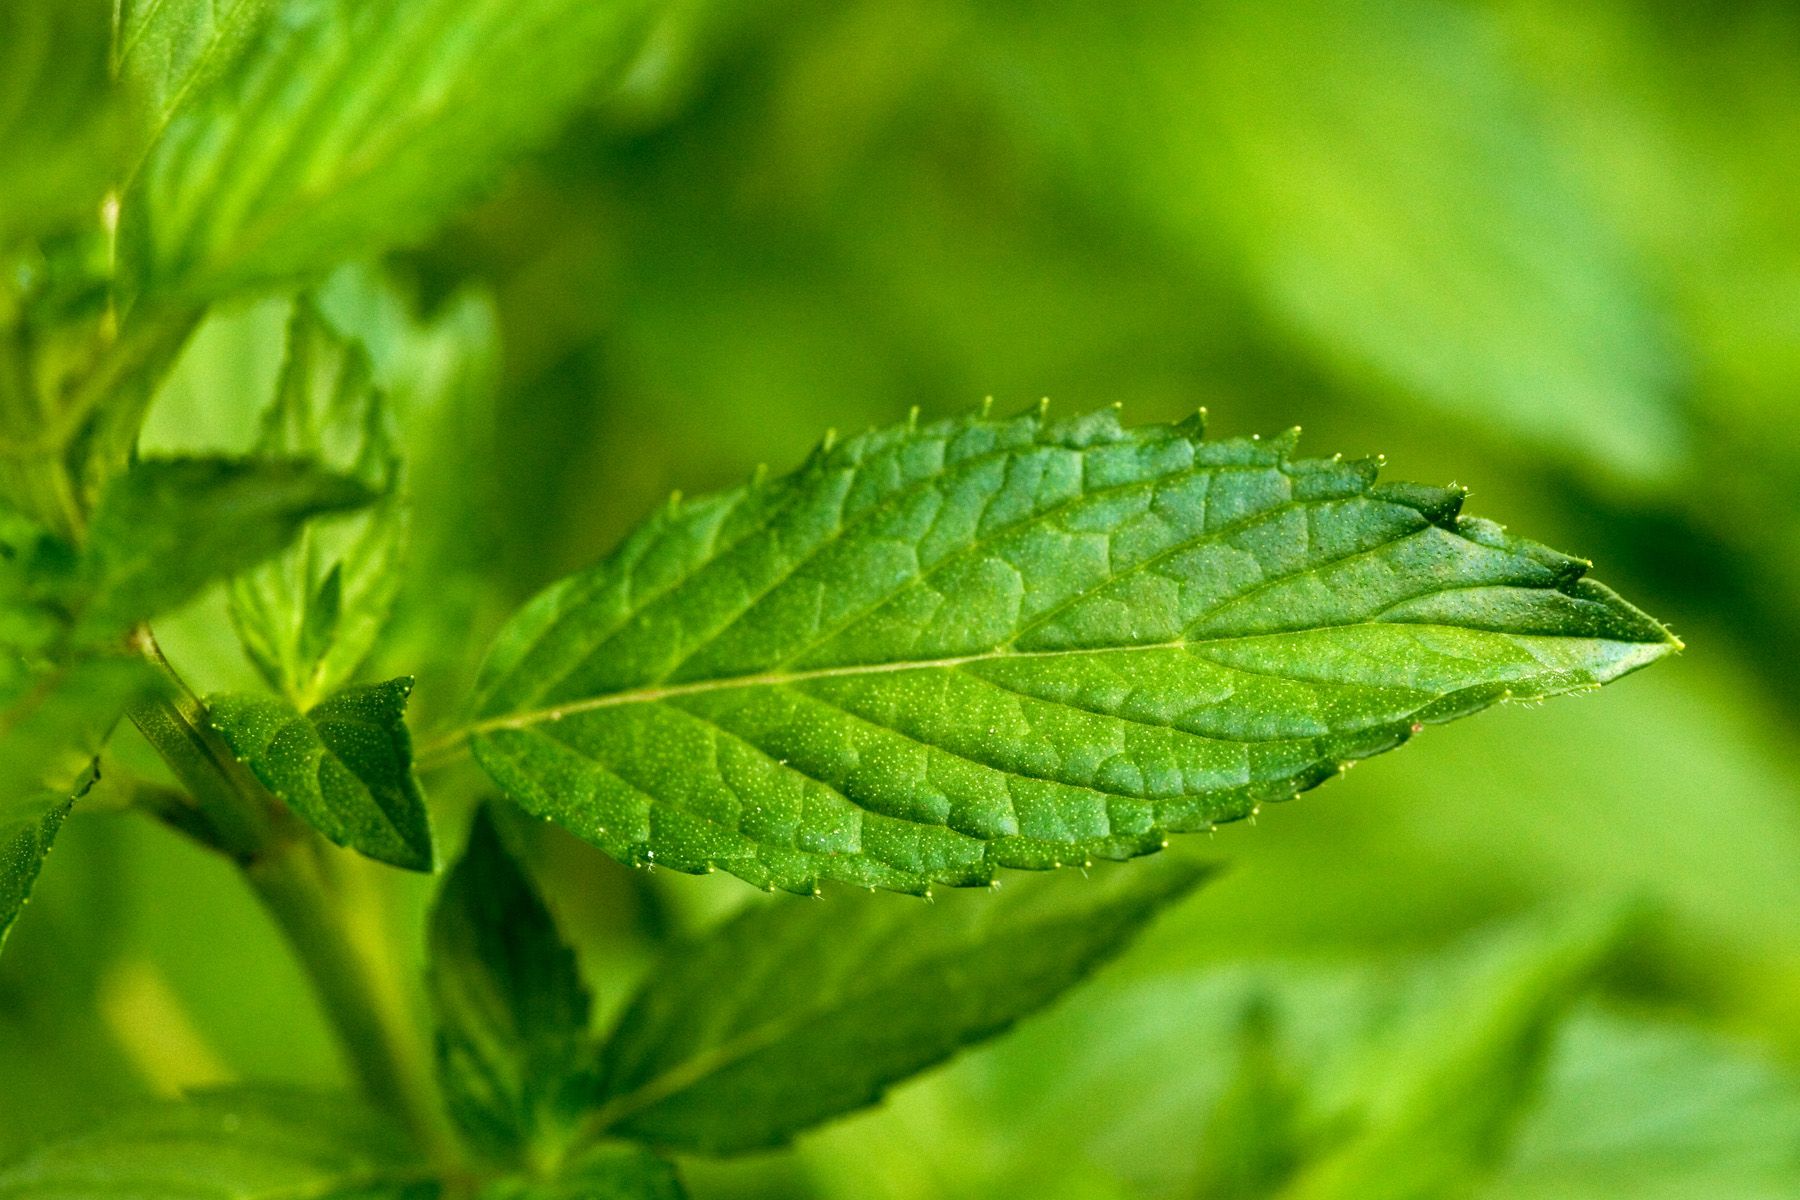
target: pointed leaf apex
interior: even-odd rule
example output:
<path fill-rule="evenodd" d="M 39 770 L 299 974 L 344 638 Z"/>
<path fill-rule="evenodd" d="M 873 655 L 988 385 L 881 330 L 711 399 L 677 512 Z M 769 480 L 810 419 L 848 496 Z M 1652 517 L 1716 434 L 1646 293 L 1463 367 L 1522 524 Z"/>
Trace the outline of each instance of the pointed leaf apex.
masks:
<path fill-rule="evenodd" d="M 1110 406 L 1066 420 L 959 418 L 849 438 L 822 470 L 793 476 L 768 493 L 694 505 L 682 525 L 643 529 L 620 555 L 568 581 L 513 622 L 491 660 L 471 749 L 509 796 L 587 836 L 616 857 L 692 872 L 718 865 L 757 885 L 809 892 L 819 877 L 910 892 L 987 883 L 998 867 L 1040 868 L 1153 853 L 1170 836 L 1235 821 L 1337 775 L 1342 763 L 1391 750 L 1418 721 L 1464 716 L 1511 696 L 1534 699 L 1602 683 L 1670 651 L 1670 634 L 1581 574 L 1584 564 L 1460 515 L 1463 489 L 1376 484 L 1373 465 L 1288 457 L 1296 433 L 1200 444 L 1167 424 L 1124 429 Z M 746 808 L 822 786 L 847 799 L 928 754 L 974 763 L 954 784 L 957 824 L 857 837 L 834 815 L 805 816 L 806 851 L 750 825 L 728 837 L 698 826 L 683 806 L 686 762 L 705 773 L 723 738 L 748 743 L 767 763 L 724 784 Z M 1148 782 L 1168 754 L 1198 765 L 1269 727 L 1302 735 L 1306 750 L 1251 783 L 1198 782 L 1175 796 Z M 623 823 L 582 782 L 614 769 L 649 730 L 671 748 L 666 774 L 645 778 L 649 823 Z M 1060 817 L 1083 812 L 1102 788 L 1133 813 L 1132 833 L 1082 835 Z M 976 804 L 1023 776 L 1042 788 L 1046 815 L 1028 820 Z M 1062 764 L 1047 772 L 1015 718 L 1081 712 L 1055 728 Z M 1091 758 L 1152 716 L 1168 727 L 1164 749 Z M 635 564 L 656 561 L 664 582 L 641 601 Z M 596 775 L 573 775 L 574 755 Z M 534 732 L 558 721 L 555 740 Z"/>

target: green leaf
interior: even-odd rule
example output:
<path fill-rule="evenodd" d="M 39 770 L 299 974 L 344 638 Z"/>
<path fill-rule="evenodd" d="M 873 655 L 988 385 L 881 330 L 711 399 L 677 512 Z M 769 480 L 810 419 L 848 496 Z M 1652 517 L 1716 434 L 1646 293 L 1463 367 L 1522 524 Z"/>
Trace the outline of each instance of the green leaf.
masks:
<path fill-rule="evenodd" d="M 1774 1088 L 1727 1087 L 1717 1071 L 1695 1070 L 1693 1091 L 1675 1084 L 1677 1069 L 1632 1080 L 1628 1054 L 1591 1059 L 1571 1028 L 1583 1026 L 1597 966 L 1615 960 L 1618 911 L 1610 908 L 1542 915 L 1481 930 L 1429 955 L 1220 960 L 1201 970 L 1182 966 L 1185 927 L 1228 911 L 1263 929 L 1281 917 L 1244 900 L 1236 871 L 1207 900 L 1157 926 L 1127 972 L 1111 972 L 999 1044 L 897 1095 L 892 1114 L 824 1131 L 806 1147 L 810 1161 L 851 1167 L 819 1175 L 828 1194 L 902 1196 L 876 1183 L 897 1170 L 915 1179 L 954 1178 L 967 1196 L 1057 1196 L 1059 1182 L 1087 1171 L 1112 1182 L 1119 1196 L 1291 1200 L 1295 1177 L 1378 1140 L 1410 1159 L 1393 1165 L 1395 1183 L 1419 1182 L 1412 1160 L 1444 1181 L 1431 1200 L 1479 1194 L 1475 1177 L 1495 1161 L 1532 1162 L 1525 1172 L 1572 1198 L 1639 1194 L 1583 1175 L 1584 1161 L 1614 1172 L 1635 1162 L 1634 1184 L 1692 1152 L 1686 1190 L 1650 1191 L 1660 1197 L 1786 1194 L 1703 1186 L 1709 1158 L 1800 1162 L 1800 1145 L 1769 1140 L 1800 1093 L 1771 1109 Z M 1357 1200 L 1385 1195 L 1383 1179 L 1366 1180 Z"/>
<path fill-rule="evenodd" d="M 1480 960 L 1427 1010 L 1375 1042 L 1365 1057 L 1355 1109 L 1356 1132 L 1304 1169 L 1289 1187 L 1277 1193 L 1283 1200 L 1427 1200 L 1463 1194 L 1505 1157 L 1520 1120 L 1535 1097 L 1553 1031 L 1621 940 L 1621 913 L 1614 910 L 1565 915 L 1554 922 L 1522 925 L 1485 947 Z"/>
<path fill-rule="evenodd" d="M 93 756 L 128 704 L 149 692 L 152 682 L 147 665 L 136 659 L 98 657 L 65 667 L 25 670 L 7 662 L 6 707 L 0 713 L 0 948 L 27 901 L 42 865 L 70 807 L 97 779 Z"/>
<path fill-rule="evenodd" d="M 471 731 L 475 754 L 511 798 L 623 859 L 700 872 L 721 867 L 761 885 L 810 892 L 821 878 L 907 890 L 989 881 L 998 867 L 1040 868 L 1154 852 L 1170 833 L 1206 830 L 1323 782 L 1352 762 L 1401 744 L 1420 728 L 1508 700 L 1593 688 L 1664 655 L 1678 644 L 1662 627 L 1583 574 L 1587 565 L 1459 514 L 1459 490 L 1376 483 L 1373 463 L 1296 459 L 1289 439 L 1203 442 L 1196 423 L 1124 430 L 1110 411 L 1064 422 L 980 417 L 879 430 L 823 450 L 795 475 L 667 509 L 598 566 L 554 585 L 509 623 L 489 657 Z"/>
<path fill-rule="evenodd" d="M 504 1180 L 493 1183 L 480 1193 L 481 1200 L 684 1200 L 687 1195 L 672 1164 L 639 1147 L 616 1145 L 591 1148 L 560 1168 L 552 1179 Z"/>
<path fill-rule="evenodd" d="M 1589 1011 L 1570 1022 L 1559 1035 L 1540 1101 L 1529 1113 L 1503 1168 L 1471 1194 L 1483 1200 L 1686 1200 L 1691 1197 L 1774 1200 L 1800 1194 L 1800 1146 L 1792 1134 L 1800 1125 L 1800 1079 L 1759 1045 L 1713 1033 L 1693 1024 Z"/>
<path fill-rule="evenodd" d="M 144 119 L 144 145 L 154 144 L 178 109 L 204 95 L 207 86 L 228 68 L 277 6 L 276 0 L 121 0 L 115 56 L 120 74 L 136 87 L 138 104 Z"/>
<path fill-rule="evenodd" d="M 241 460 L 212 457 L 146 459 L 113 481 L 102 496 L 94 514 L 87 547 L 95 595 L 81 619 L 87 637 L 104 639 L 193 598 L 206 586 L 243 571 L 286 547 L 311 517 L 363 507 L 376 498 L 365 485 L 300 459 Z"/>
<path fill-rule="evenodd" d="M 470 694 L 481 657 L 466 646 L 471 628 L 492 629 L 516 597 L 503 597 L 496 583 L 504 548 L 498 496 L 507 487 L 492 467 L 500 433 L 495 412 L 499 350 L 498 317 L 489 298 L 467 288 L 432 305 L 427 316 L 413 298 L 378 273 L 354 266 L 334 273 L 315 293 L 321 312 L 339 330 L 352 330 L 369 352 L 377 385 L 387 394 L 402 428 L 405 459 L 402 489 L 408 509 L 406 544 L 407 571 L 383 643 L 387 653 L 417 672 L 430 695 L 461 698 Z"/>
<path fill-rule="evenodd" d="M 72 802 L 72 797 L 59 802 L 52 801 L 48 809 L 35 819 L 29 817 L 0 819 L 0 950 L 29 898 L 33 887 Z"/>
<path fill-rule="evenodd" d="M 121 205 L 121 248 L 128 274 L 142 292 L 198 298 L 322 273 L 338 262 L 426 236 L 513 157 L 542 140 L 623 57 L 644 5 L 634 0 L 291 0 L 249 53 L 201 100 L 174 113 Z"/>
<path fill-rule="evenodd" d="M 268 1087 L 240 1088 L 198 1093 L 184 1101 L 153 1104 L 114 1118 L 96 1128 L 59 1139 L 0 1170 L 0 1200 L 295 1200 L 429 1200 L 439 1194 L 438 1185 L 408 1151 L 406 1136 L 351 1099 Z"/>
<path fill-rule="evenodd" d="M 361 482 L 382 499 L 364 511 L 327 526 L 307 525 L 293 546 L 232 582 L 231 615 L 245 650 L 269 683 L 301 708 L 349 682 L 374 649 L 391 613 L 400 584 L 408 518 L 397 488 L 400 460 L 385 395 L 372 383 L 370 360 L 360 345 L 336 334 L 307 299 L 298 303 L 288 329 L 286 358 L 256 451 L 269 457 L 311 456 L 330 469 Z"/>
<path fill-rule="evenodd" d="M 53 658 L 69 634 L 73 612 L 85 596 L 78 549 L 34 520 L 0 503 L 0 649 L 12 669 L 28 669 L 27 664 Z"/>
<path fill-rule="evenodd" d="M 962 893 L 925 907 L 890 896 L 848 894 L 821 905 L 789 900 L 758 906 L 656 967 L 603 1050 L 603 1101 L 593 1127 L 670 1149 L 723 1155 L 778 1145 L 812 1125 L 875 1102 L 891 1086 L 1043 1007 L 1123 949 L 1144 923 L 1206 879 L 1208 868 L 1172 859 L 1138 870 L 1030 880 L 993 897 Z"/>
<path fill-rule="evenodd" d="M 487 808 L 478 811 L 465 854 L 447 878 L 431 917 L 428 983 L 437 1020 L 439 1076 L 448 1109 L 475 1146 L 495 1159 L 519 1159 L 536 1142 L 562 1139 L 592 1096 L 594 1085 L 589 1046 L 590 1000 L 573 955 L 529 878 L 504 845 Z"/>
<path fill-rule="evenodd" d="M 984 25 L 984 47 L 1008 66 L 1001 98 L 1050 155 L 1075 157 L 1079 181 L 1115 212 L 1144 219 L 1167 236 L 1170 259 L 1202 277 L 1227 273 L 1259 308 L 1256 335 L 1287 334 L 1295 350 L 1373 402 L 1454 422 L 1477 437 L 1523 443 L 1539 454 L 1579 463 L 1591 480 L 1640 486 L 1673 484 L 1694 441 L 1679 401 L 1688 365 L 1643 265 L 1593 202 L 1597 188 L 1571 170 L 1563 131 L 1550 128 L 1491 7 L 1417 0 L 1380 4 L 1324 0 L 1272 5 L 1245 0 L 1152 4 L 1126 21 L 1084 5 L 1057 5 L 1032 22 L 1004 13 Z M 1615 92 L 1589 79 L 1578 91 L 1590 122 L 1595 94 Z M 1636 180 L 1647 172 L 1613 163 L 1605 173 Z M 1610 142 L 1637 133 L 1596 124 Z M 1661 209 L 1635 196 L 1637 219 Z"/>
<path fill-rule="evenodd" d="M 0 7 L 0 245 L 15 237 L 53 231 L 63 225 L 98 226 L 100 197 L 108 181 L 114 115 L 108 94 L 109 19 L 105 6 L 78 0 L 9 0 Z M 4 300 L 0 300 L 0 317 L 8 316 Z M 0 285 L 0 297 L 15 281 Z"/>
<path fill-rule="evenodd" d="M 431 872 L 435 861 L 428 809 L 412 768 L 411 738 L 404 719 L 413 680 L 401 678 L 378 684 L 344 689 L 302 713 L 285 701 L 274 697 L 232 694 L 212 696 L 205 703 L 214 726 L 233 751 L 271 792 L 331 841 L 382 862 L 412 870 Z"/>

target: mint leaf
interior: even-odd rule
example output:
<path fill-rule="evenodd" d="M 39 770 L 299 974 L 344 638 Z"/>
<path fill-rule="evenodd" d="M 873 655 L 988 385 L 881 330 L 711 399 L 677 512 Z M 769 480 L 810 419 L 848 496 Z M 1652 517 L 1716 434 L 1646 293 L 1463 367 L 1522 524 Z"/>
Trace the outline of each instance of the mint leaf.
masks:
<path fill-rule="evenodd" d="M 886 895 L 847 894 L 818 905 L 790 900 L 754 907 L 695 946 L 674 951 L 651 975 L 622 1018 L 602 1053 L 602 1103 L 592 1122 L 596 1128 L 670 1149 L 723 1155 L 778 1145 L 812 1125 L 875 1102 L 889 1087 L 1038 1010 L 1122 950 L 1136 932 L 1161 909 L 1186 895 L 1208 875 L 1208 868 L 1170 859 L 1147 869 L 1030 880 L 994 896 L 954 895 L 927 907 Z"/>
<path fill-rule="evenodd" d="M 591 1096 L 593 1086 L 588 1045 L 590 1000 L 574 958 L 532 883 L 504 845 L 487 809 L 478 810 L 465 854 L 447 878 L 431 917 L 428 984 L 437 1020 L 440 1079 L 448 1108 L 473 1145 L 496 1159 L 518 1159 L 535 1141 L 561 1139 Z"/>
<path fill-rule="evenodd" d="M 94 755 L 128 704 L 149 692 L 152 682 L 147 666 L 134 658 L 98 658 L 65 667 L 28 669 L 8 659 L 0 689 L 6 704 L 0 711 L 0 948 L 22 910 L 71 804 L 95 781 Z"/>
<path fill-rule="evenodd" d="M 0 1169 L 0 1199 L 17 1200 L 295 1200 L 425 1200 L 438 1194 L 438 1185 L 408 1151 L 406 1137 L 350 1098 L 267 1087 L 238 1087 L 195 1094 L 184 1101 L 152 1104 L 113 1118 L 94 1129 L 61 1138 Z"/>
<path fill-rule="evenodd" d="M 347 258 L 366 256 L 426 235 L 510 159 L 543 139 L 621 59 L 645 6 L 635 0 L 312 0 L 290 4 L 226 76 L 171 118 L 122 201 L 121 248 L 127 274 L 142 292 L 198 298 L 318 274 Z"/>
<path fill-rule="evenodd" d="M 1459 514 L 1460 491 L 1377 482 L 1373 463 L 1296 459 L 1289 439 L 1203 442 L 1197 422 L 1125 430 L 1105 411 L 1071 421 L 973 418 L 879 430 L 824 449 L 796 474 L 664 511 L 600 565 L 549 588 L 503 630 L 486 666 L 471 731 L 475 754 L 511 798 L 623 859 L 700 872 L 721 867 L 760 885 L 810 892 L 822 878 L 907 890 L 989 881 L 1000 866 L 1039 868 L 1154 852 L 1170 833 L 1205 830 L 1316 785 L 1417 731 L 1502 701 L 1594 688 L 1674 649 L 1666 630 L 1583 574 L 1587 565 Z"/>
<path fill-rule="evenodd" d="M 90 638 L 106 638 L 191 599 L 206 586 L 236 574 L 283 549 L 312 517 L 363 507 L 375 498 L 363 484 L 299 459 L 240 460 L 212 457 L 143 460 L 111 482 L 99 501 L 92 522 L 87 550 L 95 594 L 82 618 L 82 631 Z"/>
<path fill-rule="evenodd" d="M 268 789 L 332 842 L 386 863 L 411 870 L 431 871 L 435 863 L 428 809 L 412 769 L 411 739 L 404 718 L 413 680 L 402 678 L 340 691 L 302 714 L 286 701 L 273 697 L 225 694 L 210 697 L 205 704 L 216 731 Z"/>
<path fill-rule="evenodd" d="M 386 398 L 373 384 L 369 359 L 360 345 L 335 334 L 307 299 L 300 300 L 289 324 L 285 362 L 256 450 L 267 457 L 307 456 L 363 484 L 382 498 L 367 509 L 328 526 L 308 525 L 291 547 L 235 580 L 230 593 L 233 622 L 250 658 L 271 685 L 303 709 L 349 681 L 371 653 L 391 613 L 400 584 L 407 517 L 397 490 L 400 460 Z"/>
<path fill-rule="evenodd" d="M 551 1179 L 512 1179 L 495 1182 L 480 1193 L 480 1200 L 683 1200 L 687 1195 L 672 1164 L 641 1148 L 617 1145 L 592 1148 L 560 1167 Z"/>

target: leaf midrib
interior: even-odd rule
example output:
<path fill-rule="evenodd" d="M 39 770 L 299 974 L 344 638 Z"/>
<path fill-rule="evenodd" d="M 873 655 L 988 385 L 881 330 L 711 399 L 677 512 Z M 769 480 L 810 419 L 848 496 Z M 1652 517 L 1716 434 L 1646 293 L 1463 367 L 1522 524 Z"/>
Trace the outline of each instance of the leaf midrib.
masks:
<path fill-rule="evenodd" d="M 1106 654 L 1177 650 L 1358 628 L 1384 626 L 1493 634 L 1527 646 L 1536 641 L 1564 641 L 1575 635 L 1506 633 L 1438 622 L 1404 622 L 1366 620 L 1260 633 L 1177 639 L 1156 642 L 1027 651 L 1005 649 L 929 659 L 854 664 L 781 672 L 764 672 L 622 690 L 473 722 L 462 731 L 459 741 L 507 729 L 524 729 L 596 710 L 718 692 L 798 685 L 823 679 L 957 668 L 985 662 L 1048 659 Z M 1617 641 L 1609 638 L 1588 638 L 1595 641 Z"/>

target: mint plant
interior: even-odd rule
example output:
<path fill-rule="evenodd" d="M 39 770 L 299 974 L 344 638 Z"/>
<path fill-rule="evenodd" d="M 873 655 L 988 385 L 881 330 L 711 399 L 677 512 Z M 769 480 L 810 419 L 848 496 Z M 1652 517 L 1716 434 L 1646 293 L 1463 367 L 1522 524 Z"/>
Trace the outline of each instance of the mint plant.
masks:
<path fill-rule="evenodd" d="M 468 574 L 428 551 L 436 499 L 472 482 L 431 477 L 428 339 L 402 295 L 367 261 L 417 242 L 626 67 L 652 10 L 589 0 L 129 0 L 121 5 L 20 0 L 0 12 L 0 158 L 9 168 L 0 293 L 0 940 L 20 916 L 64 824 L 103 793 L 236 864 L 307 972 L 362 1094 L 355 1100 L 272 1085 L 230 1087 L 118 1115 L 0 1167 L 0 1197 L 670 1197 L 682 1194 L 673 1160 L 777 1147 L 1050 1004 L 1206 880 L 1211 868 L 1178 854 L 1118 867 L 1316 786 L 1440 721 L 1605 684 L 1677 648 L 1667 630 L 1585 574 L 1588 564 L 1462 514 L 1462 490 L 1379 481 L 1376 462 L 1301 457 L 1295 437 L 1207 439 L 1202 420 L 1127 426 L 1112 408 L 1070 418 L 989 411 L 826 438 L 799 469 L 696 500 L 673 498 L 599 563 L 550 585 L 481 647 L 449 632 Z M 662 955 L 601 1037 L 587 969 L 515 847 L 523 809 L 631 867 L 729 873 L 762 889 L 824 898 L 762 902 Z M 281 366 L 266 396 L 243 374 L 207 404 L 260 410 L 251 446 L 171 455 L 145 448 L 144 430 L 207 332 L 271 301 L 281 307 Z M 432 1030 L 413 1028 L 386 1003 L 342 880 L 344 852 L 425 874 L 450 859 L 427 927 Z M 215 690 L 158 644 L 158 621 L 220 595 L 262 690 Z M 429 697 L 438 721 L 414 740 L 415 676 L 371 669 L 411 651 L 419 679 L 479 674 L 464 694 Z M 1331 1171 L 1382 1170 L 1409 1124 L 1344 1154 Z"/>

